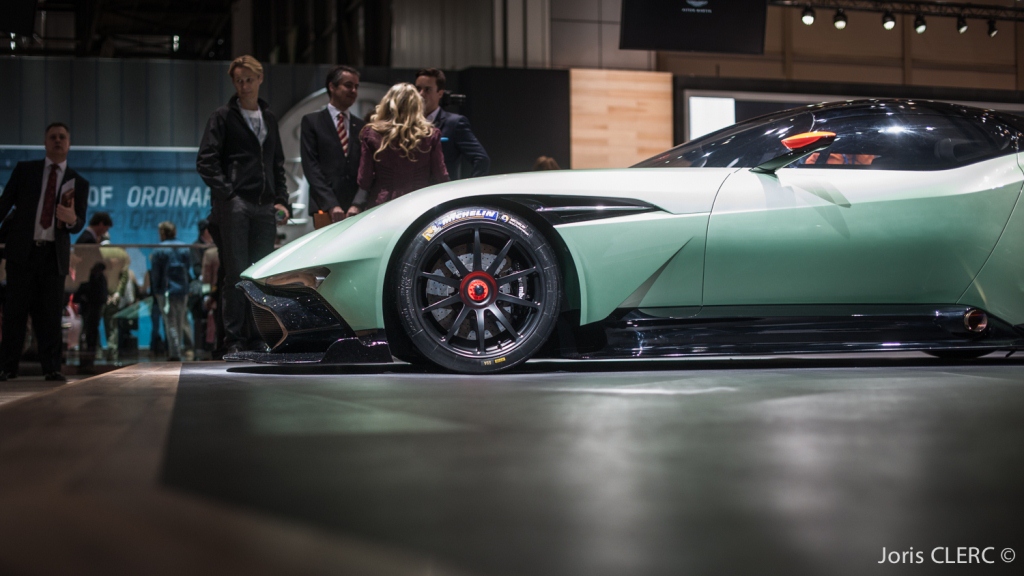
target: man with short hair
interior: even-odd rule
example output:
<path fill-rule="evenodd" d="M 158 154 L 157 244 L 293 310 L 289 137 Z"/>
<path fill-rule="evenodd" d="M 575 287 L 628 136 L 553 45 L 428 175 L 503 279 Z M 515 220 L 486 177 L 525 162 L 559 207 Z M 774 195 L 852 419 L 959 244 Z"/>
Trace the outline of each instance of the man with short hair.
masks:
<path fill-rule="evenodd" d="M 352 204 L 358 190 L 357 177 L 361 149 L 359 135 L 365 122 L 349 111 L 357 98 L 360 78 L 357 69 L 339 64 L 328 73 L 325 84 L 330 101 L 325 109 L 305 115 L 301 122 L 301 155 L 303 172 L 309 184 L 310 215 L 320 211 L 329 213 L 334 223 L 357 213 L 363 208 Z"/>
<path fill-rule="evenodd" d="M 61 321 L 64 304 L 64 286 L 70 259 L 70 235 L 78 232 L 84 227 L 89 187 L 89 183 L 66 165 L 70 144 L 70 131 L 66 124 L 55 122 L 46 127 L 45 133 L 45 160 L 18 162 L 0 198 L 0 219 L 14 207 L 6 249 L 8 286 L 2 326 L 3 339 L 0 345 L 0 381 L 5 381 L 17 374 L 25 336 L 27 319 L 30 314 L 38 341 L 39 358 L 46 381 L 66 382 L 61 372 Z"/>
<path fill-rule="evenodd" d="M 75 244 L 99 244 L 112 226 L 112 220 L 109 214 L 101 211 L 93 214 L 89 221 L 88 226 L 76 240 Z"/>
<path fill-rule="evenodd" d="M 461 179 L 461 164 L 464 157 L 472 166 L 470 177 L 486 176 L 489 170 L 490 158 L 471 130 L 469 122 L 464 116 L 445 111 L 440 106 L 445 90 L 446 80 L 443 72 L 435 68 L 425 68 L 416 73 L 415 85 L 424 101 L 424 116 L 440 129 L 442 149 L 448 174 L 452 180 Z"/>
<path fill-rule="evenodd" d="M 247 55 L 234 60 L 228 70 L 236 91 L 227 104 L 214 111 L 207 124 L 197 156 L 197 170 L 210 189 L 220 240 L 220 255 L 225 271 L 225 288 L 223 297 L 225 338 L 229 353 L 266 348 L 253 327 L 248 300 L 236 286 L 244 270 L 273 251 L 277 225 L 283 225 L 291 215 L 285 177 L 283 151 L 276 118 L 265 101 L 259 98 L 259 88 L 263 80 L 263 68 L 255 58 Z"/>
<path fill-rule="evenodd" d="M 192 341 L 191 330 L 187 322 L 187 303 L 190 280 L 190 271 L 192 266 L 190 249 L 182 242 L 176 239 L 176 226 L 170 220 L 159 223 L 158 231 L 162 247 L 155 250 L 151 255 L 151 290 L 160 309 L 165 311 L 165 327 L 168 346 L 168 361 L 181 361 L 183 340 Z"/>

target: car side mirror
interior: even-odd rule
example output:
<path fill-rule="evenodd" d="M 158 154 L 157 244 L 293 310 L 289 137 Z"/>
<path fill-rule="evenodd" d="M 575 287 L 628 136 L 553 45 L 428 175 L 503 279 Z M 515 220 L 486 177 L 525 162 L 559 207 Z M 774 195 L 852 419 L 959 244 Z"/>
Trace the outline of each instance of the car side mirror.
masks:
<path fill-rule="evenodd" d="M 835 140 L 837 135 L 833 132 L 819 131 L 798 134 L 785 138 L 781 142 L 790 151 L 771 159 L 751 169 L 752 172 L 764 174 L 773 174 L 779 169 L 789 165 L 811 154 L 828 148 Z"/>

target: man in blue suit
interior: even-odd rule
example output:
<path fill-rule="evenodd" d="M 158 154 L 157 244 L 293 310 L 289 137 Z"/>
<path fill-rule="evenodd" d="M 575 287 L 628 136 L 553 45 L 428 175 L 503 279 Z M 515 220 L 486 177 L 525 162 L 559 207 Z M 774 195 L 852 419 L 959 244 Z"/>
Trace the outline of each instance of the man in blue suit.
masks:
<path fill-rule="evenodd" d="M 440 129 L 442 149 L 447 170 L 452 180 L 468 177 L 486 176 L 489 170 L 490 160 L 485 150 L 473 133 L 467 120 L 464 116 L 445 111 L 439 106 L 445 90 L 445 76 L 442 71 L 434 68 L 419 70 L 415 80 L 415 84 L 424 102 L 424 116 Z M 461 175 L 461 165 L 464 157 L 472 167 L 469 176 Z"/>
<path fill-rule="evenodd" d="M 68 127 L 62 123 L 53 123 L 45 129 L 45 160 L 18 162 L 0 198 L 0 220 L 13 208 L 6 248 L 8 287 L 3 319 L 3 340 L 0 346 L 0 382 L 16 376 L 24 341 L 27 318 L 31 315 L 39 346 L 39 358 L 46 380 L 64 382 L 65 378 L 61 373 L 61 320 L 64 303 L 64 283 L 69 270 L 71 235 L 80 232 L 85 224 L 89 183 L 66 164 L 71 140 Z"/>

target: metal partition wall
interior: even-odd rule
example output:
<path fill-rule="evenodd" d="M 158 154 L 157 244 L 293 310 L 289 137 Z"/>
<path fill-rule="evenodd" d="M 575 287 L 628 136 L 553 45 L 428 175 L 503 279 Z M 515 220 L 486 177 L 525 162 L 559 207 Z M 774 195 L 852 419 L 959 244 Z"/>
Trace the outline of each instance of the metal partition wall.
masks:
<path fill-rule="evenodd" d="M 0 78 L 4 82 L 0 94 L 0 145 L 42 145 L 44 128 L 51 122 L 60 121 L 70 124 L 73 148 L 83 146 L 156 147 L 197 147 L 207 120 L 216 108 L 225 104 L 234 93 L 227 74 L 229 61 L 119 60 L 94 58 L 39 57 L 0 58 Z M 279 116 L 312 93 L 323 88 L 326 75 L 333 65 L 291 64 L 264 64 L 265 76 L 260 95 Z M 362 81 L 389 85 L 401 81 L 413 82 L 415 69 L 367 67 L 362 70 Z M 448 78 L 450 87 L 458 90 L 458 73 L 452 71 Z"/>

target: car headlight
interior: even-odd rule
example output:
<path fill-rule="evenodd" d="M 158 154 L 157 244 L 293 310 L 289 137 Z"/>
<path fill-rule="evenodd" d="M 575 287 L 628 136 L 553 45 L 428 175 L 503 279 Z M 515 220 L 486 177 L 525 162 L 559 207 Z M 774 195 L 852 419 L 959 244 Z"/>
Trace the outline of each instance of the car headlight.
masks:
<path fill-rule="evenodd" d="M 267 277 L 261 281 L 267 285 L 278 287 L 306 287 L 316 290 L 330 273 L 329 269 L 325 267 L 315 267 L 288 272 Z"/>

